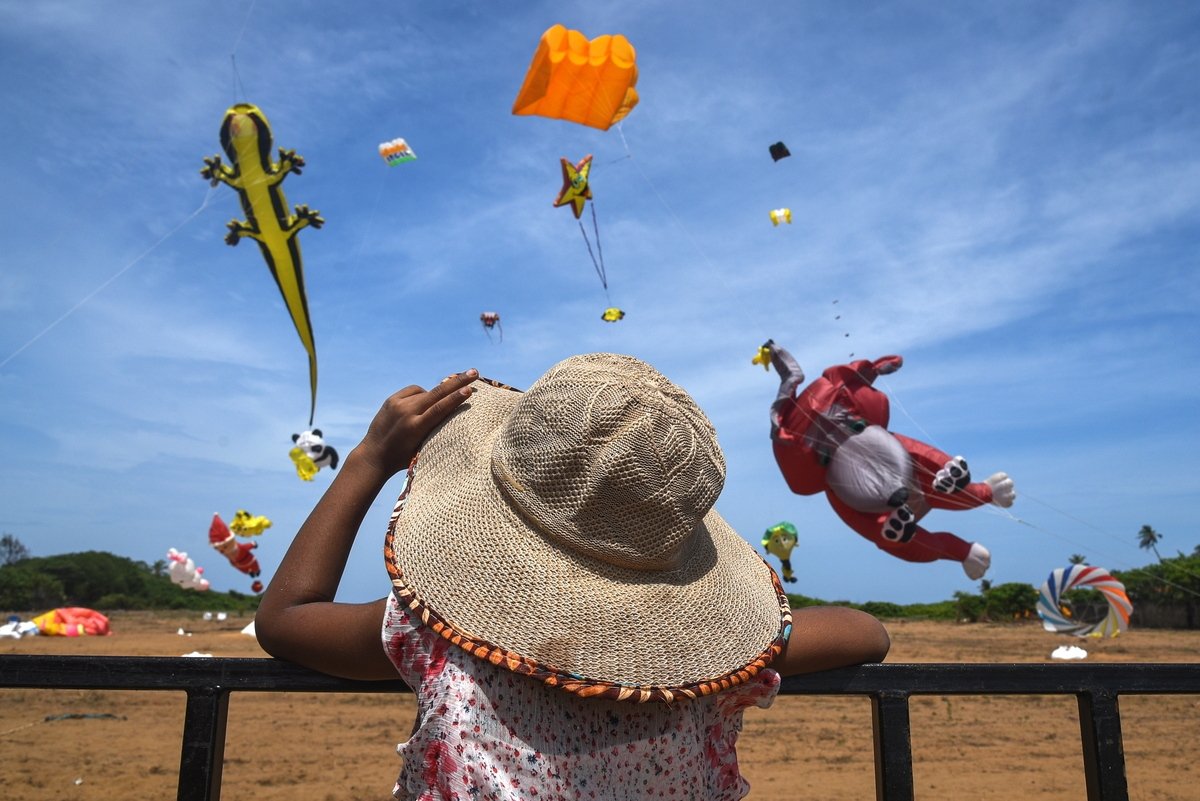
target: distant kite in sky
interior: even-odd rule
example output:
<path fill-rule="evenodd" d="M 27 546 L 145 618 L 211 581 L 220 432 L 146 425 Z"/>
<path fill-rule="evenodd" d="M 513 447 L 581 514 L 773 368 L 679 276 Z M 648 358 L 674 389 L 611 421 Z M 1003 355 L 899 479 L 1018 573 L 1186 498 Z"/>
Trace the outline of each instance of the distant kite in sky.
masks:
<path fill-rule="evenodd" d="M 239 536 L 255 536 L 260 535 L 268 528 L 272 527 L 272 521 L 263 515 L 253 515 L 244 509 L 237 509 L 229 525 L 232 531 Z"/>
<path fill-rule="evenodd" d="M 292 436 L 293 445 L 288 454 L 295 464 L 299 478 L 311 482 L 320 468 L 325 467 L 336 469 L 339 459 L 337 451 L 332 447 L 325 444 L 321 429 L 311 429 Z"/>
<path fill-rule="evenodd" d="M 762 545 L 767 552 L 780 559 L 782 568 L 782 577 L 784 582 L 795 582 L 796 578 L 790 560 L 790 556 L 798 541 L 798 534 L 794 525 L 787 521 L 783 521 L 766 530 L 762 539 Z"/>
<path fill-rule="evenodd" d="M 388 142 L 380 143 L 379 148 L 380 156 L 384 159 L 388 166 L 395 166 L 416 160 L 416 155 L 403 138 L 398 138 Z"/>
<path fill-rule="evenodd" d="M 257 547 L 257 542 L 240 542 L 218 514 L 214 514 L 210 527 L 209 540 L 213 548 L 226 557 L 232 566 L 252 578 L 257 578 L 262 570 L 252 551 Z M 254 592 L 261 592 L 262 584 L 258 580 L 251 585 Z"/>
<path fill-rule="evenodd" d="M 574 215 L 577 220 L 589 254 L 601 283 L 607 294 L 608 288 L 606 270 L 600 240 L 595 204 L 591 205 L 591 214 L 596 245 L 595 253 L 583 223 L 580 218 L 587 201 L 593 199 L 590 183 L 590 171 L 593 157 L 589 154 L 574 165 L 566 158 L 560 158 L 562 172 L 563 184 L 554 202 L 554 207 L 570 206 Z"/>
<path fill-rule="evenodd" d="M 781 223 L 792 224 L 792 211 L 788 208 L 781 208 L 770 211 L 769 216 L 773 226 L 779 226 Z"/>
<path fill-rule="evenodd" d="M 589 154 L 574 165 L 565 158 L 560 158 L 562 171 L 563 184 L 554 202 L 554 207 L 570 205 L 575 218 L 580 219 L 586 201 L 592 199 L 592 193 L 589 182 L 592 155 Z"/>
<path fill-rule="evenodd" d="M 512 108 L 513 115 L 534 115 L 563 120 L 606 130 L 629 114 L 639 100 L 635 87 L 638 77 L 635 49 L 621 34 L 603 35 L 589 41 L 581 32 L 555 24 L 542 35 Z M 555 207 L 569 205 L 578 223 L 596 272 L 607 295 L 608 285 L 594 201 L 591 206 L 595 251 L 580 218 L 587 202 L 592 199 L 590 172 L 592 155 L 574 164 L 561 158 L 563 185 L 554 203 Z M 609 318 L 607 310 L 603 319 L 612 322 L 620 317 Z"/>
<path fill-rule="evenodd" d="M 207 591 L 210 587 L 210 582 L 203 578 L 204 569 L 197 566 L 187 553 L 178 551 L 174 548 L 170 548 L 167 554 L 168 566 L 168 574 L 172 582 L 186 589 L 193 589 L 199 591 Z"/>
<path fill-rule="evenodd" d="M 639 101 L 635 87 L 638 77 L 635 49 L 621 34 L 599 36 L 589 41 L 583 33 L 555 24 L 542 35 L 512 108 L 513 115 L 536 115 L 569 121 L 605 130 L 624 118 Z"/>
<path fill-rule="evenodd" d="M 769 373 L 771 356 L 771 348 L 767 345 L 760 346 L 754 357 L 752 357 L 751 364 L 760 365 Z"/>
<path fill-rule="evenodd" d="M 485 311 L 480 314 L 480 321 L 490 341 L 491 338 L 491 331 L 494 327 L 498 330 L 500 343 L 503 341 L 503 330 L 500 324 L 500 316 L 498 312 Z"/>
<path fill-rule="evenodd" d="M 791 155 L 788 149 L 784 143 L 780 141 L 769 146 L 769 151 L 774 161 L 778 161 Z"/>
<path fill-rule="evenodd" d="M 615 322 L 625 318 L 625 312 L 619 308 L 613 307 L 608 307 L 603 313 L 601 319 L 606 322 Z"/>
<path fill-rule="evenodd" d="M 314 416 L 317 387 L 317 355 L 306 295 L 298 232 L 306 226 L 320 228 L 325 221 L 316 210 L 300 204 L 291 213 L 282 189 L 282 181 L 289 172 L 299 175 L 306 162 L 292 150 L 279 149 L 279 163 L 271 161 L 272 133 L 264 113 L 252 104 L 240 103 L 227 109 L 220 131 L 220 142 L 232 166 L 224 166 L 219 155 L 204 159 L 205 165 L 200 174 L 214 186 L 224 182 L 237 192 L 246 220 L 233 220 L 228 223 L 227 245 L 237 245 L 244 236 L 256 241 L 280 291 L 301 341 L 308 354 L 310 378 L 310 427 Z"/>

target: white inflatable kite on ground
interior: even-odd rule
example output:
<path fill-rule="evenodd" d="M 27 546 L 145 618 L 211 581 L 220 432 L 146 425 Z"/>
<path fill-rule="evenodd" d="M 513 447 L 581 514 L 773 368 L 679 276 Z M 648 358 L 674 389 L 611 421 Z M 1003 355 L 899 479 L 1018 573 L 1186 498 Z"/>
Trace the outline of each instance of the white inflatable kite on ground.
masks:
<path fill-rule="evenodd" d="M 7 622 L 0 626 L 0 639 L 19 639 L 25 636 L 39 636 L 41 632 L 36 623 L 29 621 L 21 621 L 19 617 L 13 616 Z"/>
<path fill-rule="evenodd" d="M 1037 610 L 1047 631 L 1069 634 L 1080 637 L 1116 636 L 1128 628 L 1132 605 L 1122 583 L 1118 581 L 1104 568 L 1081 565 L 1073 565 L 1066 568 L 1055 569 L 1041 587 Z M 1062 594 L 1073 589 L 1089 589 L 1099 591 L 1105 598 L 1109 606 L 1108 614 L 1098 623 L 1087 623 L 1072 619 L 1063 609 L 1061 602 Z"/>
<path fill-rule="evenodd" d="M 1087 657 L 1087 651 L 1077 646 L 1059 646 L 1049 655 L 1053 659 L 1068 660 L 1083 659 Z"/>

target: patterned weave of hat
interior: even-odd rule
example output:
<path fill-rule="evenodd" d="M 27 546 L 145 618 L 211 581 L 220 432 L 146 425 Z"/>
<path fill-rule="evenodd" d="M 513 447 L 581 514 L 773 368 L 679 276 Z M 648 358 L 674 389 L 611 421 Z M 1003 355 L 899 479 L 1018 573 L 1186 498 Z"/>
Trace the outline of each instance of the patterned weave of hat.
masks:
<path fill-rule="evenodd" d="M 792 626 L 787 600 L 770 566 L 711 508 L 724 483 L 725 463 L 710 422 L 684 391 L 645 363 L 628 356 L 591 354 L 560 361 L 524 393 L 480 379 L 472 396 L 428 438 L 410 469 L 409 481 L 389 524 L 385 553 L 397 598 L 440 634 L 476 656 L 579 695 L 634 701 L 668 701 L 705 695 L 747 681 L 780 652 Z"/>

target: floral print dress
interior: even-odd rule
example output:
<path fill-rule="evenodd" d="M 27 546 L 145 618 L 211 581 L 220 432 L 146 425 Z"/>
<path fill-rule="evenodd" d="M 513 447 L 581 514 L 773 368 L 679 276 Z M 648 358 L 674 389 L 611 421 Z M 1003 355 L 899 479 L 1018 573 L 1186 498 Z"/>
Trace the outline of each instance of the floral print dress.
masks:
<path fill-rule="evenodd" d="M 671 703 L 633 703 L 579 698 L 471 656 L 419 622 L 390 595 L 382 629 L 384 649 L 402 677 L 415 691 L 419 711 L 410 739 L 396 748 L 405 763 L 392 793 L 405 801 L 616 801 L 652 799 L 731 801 L 745 797 L 750 787 L 739 772 L 735 750 L 745 708 L 771 706 L 781 682 L 778 673 L 766 668 L 747 683 L 715 695 Z"/>

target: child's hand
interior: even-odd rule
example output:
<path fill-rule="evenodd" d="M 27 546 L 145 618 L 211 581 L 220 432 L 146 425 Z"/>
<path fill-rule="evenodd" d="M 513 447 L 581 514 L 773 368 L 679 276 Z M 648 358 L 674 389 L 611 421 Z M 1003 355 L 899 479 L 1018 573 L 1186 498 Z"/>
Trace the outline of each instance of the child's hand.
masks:
<path fill-rule="evenodd" d="M 388 477 L 407 468 L 420 445 L 433 429 L 469 397 L 472 391 L 469 385 L 478 377 L 478 371 L 471 369 L 462 373 L 451 375 L 429 391 L 414 385 L 400 390 L 387 399 L 369 426 L 368 431 L 358 448 L 362 457 Z"/>

